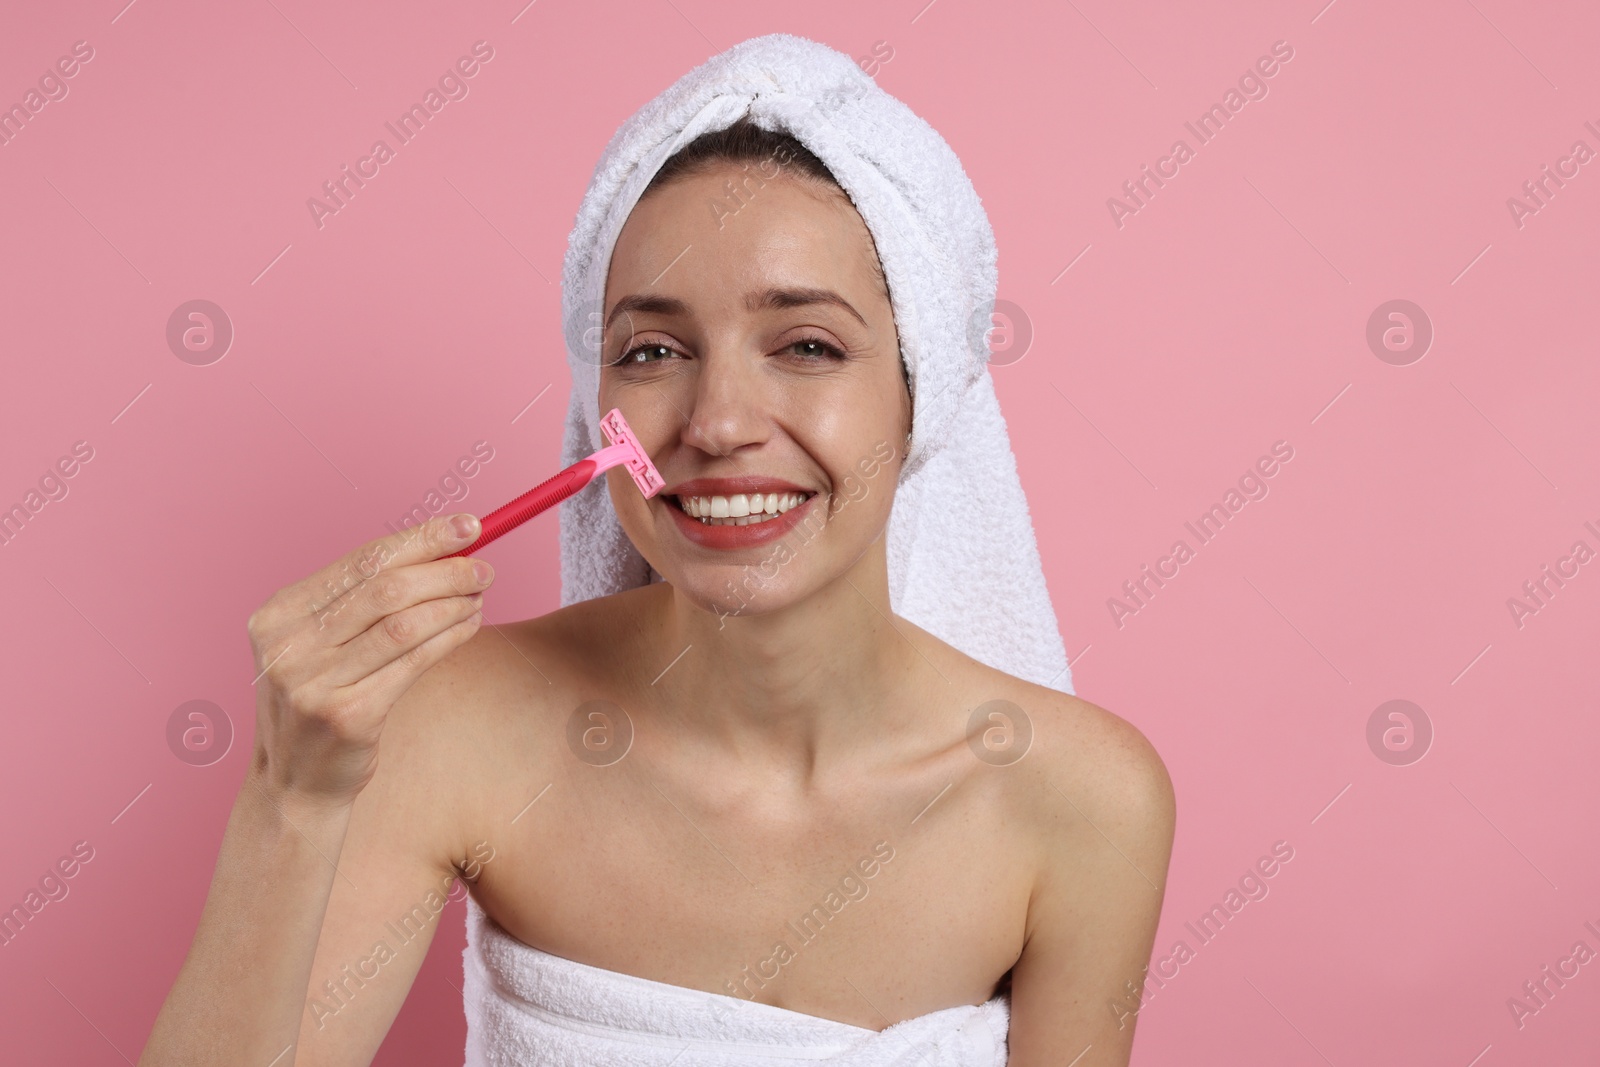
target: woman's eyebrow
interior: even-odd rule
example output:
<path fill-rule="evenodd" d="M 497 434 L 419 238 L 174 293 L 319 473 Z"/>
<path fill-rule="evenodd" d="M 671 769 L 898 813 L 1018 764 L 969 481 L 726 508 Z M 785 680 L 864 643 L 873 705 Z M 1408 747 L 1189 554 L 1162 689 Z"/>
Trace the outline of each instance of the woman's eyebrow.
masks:
<path fill-rule="evenodd" d="M 610 328 L 618 316 L 634 312 L 661 314 L 667 316 L 680 316 L 689 313 L 688 305 L 683 301 L 672 297 L 632 294 L 620 299 L 606 319 L 605 325 L 606 329 Z"/>
<path fill-rule="evenodd" d="M 789 288 L 770 288 L 748 294 L 746 298 L 746 306 L 749 311 L 773 310 L 821 304 L 834 304 L 846 310 L 864 326 L 868 325 L 863 316 L 840 295 L 830 290 L 811 287 L 793 287 Z"/>
<path fill-rule="evenodd" d="M 750 312 L 784 309 L 821 304 L 833 304 L 845 310 L 864 326 L 869 326 L 863 316 L 840 295 L 830 290 L 811 287 L 775 287 L 748 293 L 745 299 L 745 306 Z M 634 312 L 659 314 L 669 316 L 681 316 L 689 313 L 689 305 L 680 299 L 658 295 L 631 294 L 618 300 L 605 322 L 608 329 L 619 315 Z"/>

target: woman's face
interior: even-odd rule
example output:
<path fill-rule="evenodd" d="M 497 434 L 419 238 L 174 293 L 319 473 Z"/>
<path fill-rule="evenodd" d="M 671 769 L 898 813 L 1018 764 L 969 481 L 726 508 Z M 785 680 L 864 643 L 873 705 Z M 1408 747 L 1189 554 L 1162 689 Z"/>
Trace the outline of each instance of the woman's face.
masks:
<path fill-rule="evenodd" d="M 696 604 L 719 613 L 760 614 L 798 601 L 845 573 L 879 539 L 887 523 L 910 422 L 910 401 L 901 370 L 896 330 L 870 232 L 843 193 L 783 170 L 758 169 L 720 163 L 657 189 L 635 206 L 616 243 L 607 277 L 599 411 L 619 408 L 666 481 L 663 492 L 645 501 L 623 469 L 609 471 L 609 492 L 625 533 L 659 574 Z"/>

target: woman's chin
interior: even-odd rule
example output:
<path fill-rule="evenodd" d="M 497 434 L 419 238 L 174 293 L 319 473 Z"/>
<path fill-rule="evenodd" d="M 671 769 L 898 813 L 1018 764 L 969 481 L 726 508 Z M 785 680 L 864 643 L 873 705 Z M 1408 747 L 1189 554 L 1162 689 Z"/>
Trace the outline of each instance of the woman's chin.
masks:
<path fill-rule="evenodd" d="M 779 609 L 793 602 L 797 595 L 787 582 L 781 584 L 762 582 L 756 569 L 739 566 L 712 566 L 700 564 L 678 568 L 669 565 L 667 570 L 661 572 L 664 583 L 670 585 L 676 594 L 708 614 L 719 619 L 765 614 Z"/>

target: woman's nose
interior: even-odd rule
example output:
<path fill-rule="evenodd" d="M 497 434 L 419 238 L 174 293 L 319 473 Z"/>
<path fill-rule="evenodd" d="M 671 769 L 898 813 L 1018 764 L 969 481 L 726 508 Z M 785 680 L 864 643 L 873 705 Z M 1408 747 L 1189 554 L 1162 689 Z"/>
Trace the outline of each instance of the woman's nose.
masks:
<path fill-rule="evenodd" d="M 698 367 L 691 408 L 685 413 L 687 421 L 682 434 L 684 442 L 715 456 L 728 456 L 740 449 L 763 442 L 768 436 L 769 414 L 759 375 L 759 358 L 733 352 L 714 352 L 705 354 Z"/>

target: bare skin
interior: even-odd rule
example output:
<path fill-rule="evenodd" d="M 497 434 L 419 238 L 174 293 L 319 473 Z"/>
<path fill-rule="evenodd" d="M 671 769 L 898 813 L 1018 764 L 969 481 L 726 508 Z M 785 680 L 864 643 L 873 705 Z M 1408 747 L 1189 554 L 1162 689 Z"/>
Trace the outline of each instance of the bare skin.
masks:
<path fill-rule="evenodd" d="M 339 564 L 281 591 L 251 619 L 261 687 L 255 760 L 235 807 L 196 940 L 140 1064 L 247 1062 L 313 1065 L 369 1063 L 412 983 L 436 924 L 436 902 L 459 873 L 490 917 L 523 942 L 582 963 L 881 1030 L 903 1019 L 990 998 L 1010 973 L 1012 1067 L 1126 1065 L 1134 1031 L 1125 982 L 1140 983 L 1155 935 L 1175 822 L 1171 782 L 1140 731 L 1104 709 L 983 666 L 890 611 L 884 538 L 910 415 L 890 306 L 867 227 L 839 193 L 786 174 L 762 186 L 732 218 L 707 210 L 739 169 L 719 165 L 666 186 L 635 207 L 613 253 L 605 308 L 633 296 L 670 297 L 683 305 L 624 310 L 607 330 L 599 410 L 620 407 L 666 480 L 668 493 L 646 502 L 621 470 L 609 473 L 607 487 L 627 535 L 665 580 L 515 624 L 480 626 L 470 568 L 438 519 L 420 537 L 383 539 L 393 557 L 321 624 L 307 609 Z M 773 549 L 710 549 L 684 536 L 670 491 L 687 480 L 755 474 L 803 486 L 825 518 L 757 590 L 737 599 L 728 591 Z M 625 755 L 609 764 L 568 744 L 574 713 L 602 699 L 624 710 L 606 728 L 632 731 Z M 850 874 L 864 890 L 806 942 L 790 928 Z M 760 308 L 746 294 L 807 287 L 835 291 L 861 316 L 826 303 Z M 1019 717 L 972 726 L 973 708 L 1002 699 L 1021 709 Z M 389 925 L 416 913 L 420 936 L 401 945 Z M 858 463 L 890 454 L 870 478 Z M 377 941 L 397 951 L 375 963 Z"/>

